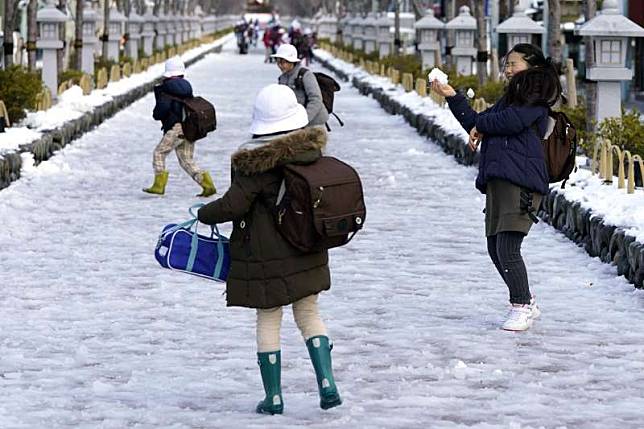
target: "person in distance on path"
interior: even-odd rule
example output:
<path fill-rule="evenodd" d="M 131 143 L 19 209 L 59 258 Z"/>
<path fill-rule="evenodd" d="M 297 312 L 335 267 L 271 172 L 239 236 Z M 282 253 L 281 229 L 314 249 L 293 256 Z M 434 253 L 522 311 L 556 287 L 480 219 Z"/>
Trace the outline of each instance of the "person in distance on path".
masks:
<path fill-rule="evenodd" d="M 282 44 L 272 57 L 276 58 L 278 67 L 282 73 L 278 79 L 278 83 L 287 86 L 293 90 L 299 103 L 305 107 L 309 121 L 307 126 L 324 126 L 328 120 L 329 115 L 324 105 L 321 90 L 316 78 L 312 71 L 302 68 L 297 50 L 292 44 Z"/>
<path fill-rule="evenodd" d="M 546 59 L 539 48 L 530 44 L 516 44 L 505 58 L 504 73 L 509 82 L 501 99 L 489 109 L 478 114 L 471 108 L 463 95 L 456 92 L 450 85 L 432 81 L 432 89 L 446 98 L 451 111 L 470 135 L 469 148 L 475 151 L 481 141 L 481 149 L 476 188 L 486 195 L 485 222 L 488 254 L 509 289 L 511 307 L 503 326 L 504 330 L 519 331 L 527 330 L 540 313 L 529 287 L 527 272 L 521 253 L 521 244 L 536 219 L 535 212 L 539 206 L 543 195 L 548 192 L 548 174 L 541 139 L 546 134 L 549 122 L 548 109 L 558 101 L 561 95 L 561 87 L 556 70 L 550 58 Z"/>
<path fill-rule="evenodd" d="M 142 190 L 148 193 L 162 195 L 164 194 L 169 175 L 166 169 L 165 160 L 168 154 L 174 150 L 180 165 L 202 188 L 202 192 L 196 196 L 207 197 L 216 193 L 215 186 L 209 173 L 199 168 L 193 160 L 195 143 L 185 139 L 181 123 L 184 108 L 181 102 L 170 98 L 166 95 L 181 98 L 188 98 L 193 96 L 192 86 L 184 77 L 185 73 L 185 66 L 179 57 L 172 57 L 165 62 L 164 80 L 161 84 L 154 87 L 156 104 L 153 111 L 153 118 L 162 122 L 162 129 L 164 134 L 160 142 L 156 147 L 153 154 L 153 165 L 155 176 L 153 185 Z"/>
<path fill-rule="evenodd" d="M 291 163 L 310 163 L 320 158 L 327 141 L 326 131 L 319 127 L 304 128 L 309 121 L 306 110 L 297 101 L 294 92 L 285 85 L 271 84 L 260 91 L 255 102 L 251 127 L 252 139 L 242 145 L 232 156 L 232 184 L 222 197 L 203 206 L 198 212 L 198 221 L 210 225 L 233 221 L 233 230 L 230 238 L 231 266 L 226 287 L 227 305 L 255 308 L 257 316 L 256 334 L 260 371 L 266 397 L 257 405 L 256 412 L 267 414 L 282 414 L 284 409 L 281 387 L 281 357 L 280 334 L 283 307 L 292 304 L 294 319 L 304 339 L 316 374 L 321 408 L 326 409 L 342 404 L 332 373 L 331 345 L 325 326 L 319 315 L 317 301 L 319 292 L 330 289 L 330 277 L 327 249 L 306 254 L 292 246 L 278 231 L 272 214 L 279 197 L 284 175 L 280 166 Z"/>

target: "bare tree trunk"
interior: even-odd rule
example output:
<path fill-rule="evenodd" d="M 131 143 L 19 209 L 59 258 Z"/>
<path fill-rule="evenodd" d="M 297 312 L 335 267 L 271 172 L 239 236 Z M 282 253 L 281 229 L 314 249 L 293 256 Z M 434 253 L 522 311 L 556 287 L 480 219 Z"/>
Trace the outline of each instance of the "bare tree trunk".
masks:
<path fill-rule="evenodd" d="M 63 71 L 64 67 L 64 60 L 65 52 L 69 47 L 67 46 L 66 27 L 65 23 L 61 23 L 59 26 L 60 37 L 63 42 L 63 48 L 57 50 L 57 62 L 58 76 L 60 77 Z M 58 7 L 57 7 L 62 13 L 66 13 L 66 8 L 67 0 L 59 0 Z"/>
<path fill-rule="evenodd" d="M 394 39 L 394 54 L 398 57 L 401 53 L 402 44 L 400 32 L 400 0 L 395 0 L 395 15 L 394 24 L 395 28 Z"/>
<path fill-rule="evenodd" d="M 487 79 L 487 58 L 488 60 L 487 43 L 488 39 L 487 35 L 485 18 L 484 13 L 484 0 L 473 0 L 474 5 L 473 9 L 477 23 L 477 45 L 478 49 L 477 56 L 477 74 L 480 85 L 483 85 Z"/>
<path fill-rule="evenodd" d="M 561 32 L 560 26 L 561 16 L 561 8 L 559 0 L 548 0 L 549 13 L 548 26 L 547 30 L 548 34 L 548 54 L 556 64 L 559 71 L 561 69 L 562 55 Z"/>
<path fill-rule="evenodd" d="M 15 26 L 14 22 L 14 12 L 17 2 L 13 0 L 6 0 L 3 21 L 3 27 L 4 34 L 3 45 L 4 65 L 6 69 L 13 64 L 13 52 L 14 48 L 13 43 L 13 31 Z"/>
<path fill-rule="evenodd" d="M 593 132 L 596 124 L 594 124 L 597 108 L 596 103 L 597 83 L 586 79 L 585 83 L 586 113 L 586 130 L 589 132 Z M 586 77 L 588 74 L 588 70 L 594 63 L 592 44 L 590 37 L 584 37 L 584 42 L 586 49 L 586 56 L 585 60 L 586 72 Z M 585 16 L 587 21 L 593 18 L 597 10 L 596 0 L 586 0 Z"/>
<path fill-rule="evenodd" d="M 37 12 L 38 0 L 29 0 L 27 8 L 27 53 L 28 67 L 30 71 L 34 71 L 36 66 L 36 46 L 38 30 L 37 25 Z"/>
<path fill-rule="evenodd" d="M 101 37 L 102 41 L 102 60 L 107 62 L 108 56 L 108 51 L 109 23 L 110 7 L 109 0 L 104 0 L 103 23 L 103 33 Z"/>
<path fill-rule="evenodd" d="M 81 0 L 76 0 L 76 8 L 75 31 L 75 41 L 74 45 L 75 51 L 75 68 L 78 70 L 82 70 L 82 57 L 83 35 L 83 8 L 84 2 Z"/>
<path fill-rule="evenodd" d="M 450 69 L 454 66 L 454 59 L 451 53 L 451 49 L 453 48 L 454 44 L 455 35 L 454 30 L 447 30 L 446 55 L 446 60 L 447 64 Z M 451 21 L 455 16 L 455 7 L 454 0 L 446 0 L 446 18 L 447 22 Z"/>
<path fill-rule="evenodd" d="M 507 18 L 510 17 L 508 0 L 500 0 L 499 3 L 499 21 L 502 22 Z"/>

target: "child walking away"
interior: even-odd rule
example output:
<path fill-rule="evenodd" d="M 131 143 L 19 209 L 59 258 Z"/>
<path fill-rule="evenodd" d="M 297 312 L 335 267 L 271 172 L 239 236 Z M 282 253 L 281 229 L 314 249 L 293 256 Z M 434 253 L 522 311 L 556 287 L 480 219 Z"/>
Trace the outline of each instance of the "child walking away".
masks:
<path fill-rule="evenodd" d="M 233 230 L 230 240 L 231 266 L 227 280 L 226 293 L 227 305 L 255 308 L 257 317 L 256 333 L 257 345 L 257 356 L 265 397 L 256 407 L 257 413 L 282 414 L 284 407 L 281 386 L 281 360 L 280 331 L 283 307 L 292 304 L 294 318 L 306 345 L 316 376 L 321 408 L 326 410 L 342 403 L 333 375 L 331 355 L 332 344 L 319 314 L 317 301 L 319 293 L 330 288 L 330 276 L 327 250 L 304 252 L 291 245 L 278 231 L 273 213 L 280 195 L 284 175 L 282 166 L 290 164 L 309 164 L 319 159 L 327 141 L 325 130 L 318 127 L 304 128 L 309 122 L 305 108 L 299 104 L 292 90 L 284 85 L 272 84 L 260 91 L 255 102 L 251 127 L 252 139 L 243 144 L 232 157 L 232 185 L 222 197 L 202 207 L 198 212 L 198 221 L 211 225 L 233 221 Z"/>
<path fill-rule="evenodd" d="M 549 108 L 557 102 L 561 95 L 561 87 L 556 70 L 550 59 L 546 59 L 539 48 L 529 44 L 518 44 L 512 48 L 505 60 L 504 73 L 509 82 L 502 98 L 491 108 L 478 114 L 470 108 L 464 96 L 447 84 L 441 84 L 435 79 L 432 83 L 432 89 L 445 97 L 453 114 L 470 135 L 469 148 L 475 151 L 481 141 L 481 149 L 476 187 L 486 195 L 485 220 L 488 254 L 509 290 L 511 308 L 502 328 L 511 331 L 527 330 L 540 313 L 529 287 L 527 272 L 521 253 L 522 242 L 533 224 L 538 221 L 535 215 L 544 194 L 548 192 L 549 177 L 541 139 L 547 134 L 549 123 Z"/>
<path fill-rule="evenodd" d="M 155 176 L 153 185 L 142 190 L 147 193 L 164 195 L 169 173 L 166 169 L 165 161 L 167 156 L 171 151 L 175 151 L 180 165 L 202 188 L 202 192 L 196 196 L 207 197 L 216 193 L 215 186 L 209 173 L 199 168 L 193 160 L 195 143 L 185 138 L 181 122 L 185 114 L 183 104 L 179 99 L 193 97 L 191 84 L 184 78 L 185 66 L 179 57 L 172 57 L 165 62 L 164 82 L 154 88 L 156 103 L 153 113 L 153 118 L 161 122 L 164 135 L 154 151 L 153 156 L 153 165 Z"/>

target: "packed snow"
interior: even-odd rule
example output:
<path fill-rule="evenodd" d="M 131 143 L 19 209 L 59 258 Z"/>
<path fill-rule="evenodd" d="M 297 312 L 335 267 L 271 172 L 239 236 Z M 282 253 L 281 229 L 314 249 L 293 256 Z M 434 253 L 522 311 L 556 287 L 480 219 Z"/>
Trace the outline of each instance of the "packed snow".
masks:
<path fill-rule="evenodd" d="M 333 355 L 336 379 L 345 404 L 325 412 L 319 409 L 315 375 L 289 310 L 285 314 L 282 333 L 284 416 L 255 415 L 254 406 L 264 396 L 255 354 L 255 312 L 248 309 L 226 308 L 222 284 L 160 268 L 152 255 L 159 231 L 165 224 L 188 219 L 187 208 L 198 201 L 198 187 L 169 156 L 170 180 L 165 197 L 153 197 L 140 191 L 152 181 L 152 151 L 160 136 L 159 124 L 152 120 L 153 95 L 149 94 L 37 167 L 29 166 L 20 180 L 0 192 L 0 258 L 3 278 L 0 301 L 0 427 L 5 428 L 395 428 L 640 428 L 644 419 L 644 312 L 644 295 L 616 273 L 616 269 L 593 258 L 543 222 L 536 225 L 523 246 L 531 281 L 543 313 L 529 332 L 511 333 L 498 329 L 506 309 L 507 291 L 486 254 L 483 218 L 484 199 L 474 188 L 475 169 L 461 166 L 406 124 L 400 116 L 387 115 L 374 100 L 362 96 L 347 83 L 336 96 L 336 111 L 347 124 L 342 128 L 332 119 L 328 153 L 351 163 L 362 176 L 367 206 L 365 229 L 348 246 L 330 251 L 333 289 L 320 295 L 321 311 L 335 345 Z M 210 56 L 187 70 L 196 92 L 216 103 L 219 129 L 197 145 L 196 162 L 211 171 L 221 194 L 230 183 L 230 155 L 248 136 L 253 100 L 260 88 L 277 80 L 277 66 L 263 63 L 260 51 L 241 57 L 228 44 L 223 54 Z"/>

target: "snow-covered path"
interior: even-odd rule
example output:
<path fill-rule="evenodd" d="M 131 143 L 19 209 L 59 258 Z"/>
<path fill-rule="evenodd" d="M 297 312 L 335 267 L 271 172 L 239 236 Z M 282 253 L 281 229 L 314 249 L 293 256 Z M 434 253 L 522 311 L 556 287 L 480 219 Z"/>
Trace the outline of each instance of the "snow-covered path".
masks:
<path fill-rule="evenodd" d="M 0 309 L 0 428 L 295 428 L 413 428 L 497 427 L 640 428 L 644 425 L 644 294 L 616 275 L 615 269 L 594 259 L 545 224 L 537 224 L 524 246 L 528 270 L 543 313 L 531 331 L 515 334 L 498 329 L 508 294 L 486 254 L 483 233 L 483 200 L 473 186 L 475 170 L 462 167 L 408 127 L 400 117 L 390 116 L 347 84 L 336 96 L 336 109 L 347 124 L 341 129 L 332 119 L 329 152 L 353 164 L 362 175 L 367 201 L 367 225 L 350 246 L 331 251 L 333 286 L 319 301 L 333 340 L 336 377 L 346 404 L 326 412 L 319 409 L 314 375 L 304 345 L 287 310 L 282 331 L 285 415 L 271 417 L 254 415 L 253 409 L 263 392 L 255 358 L 254 311 L 225 307 L 223 285 L 161 269 L 152 257 L 157 235 L 164 224 L 184 219 L 198 189 L 169 156 L 170 180 L 165 197 L 156 198 L 140 192 L 151 180 L 151 152 L 161 133 L 151 117 L 153 98 L 150 94 L 0 192 Z M 263 64 L 259 53 L 239 57 L 229 45 L 222 55 L 212 55 L 188 70 L 196 92 L 216 102 L 220 129 L 197 146 L 196 162 L 212 171 L 221 192 L 229 185 L 229 156 L 247 135 L 252 103 L 257 90 L 278 78 L 277 66 Z"/>

